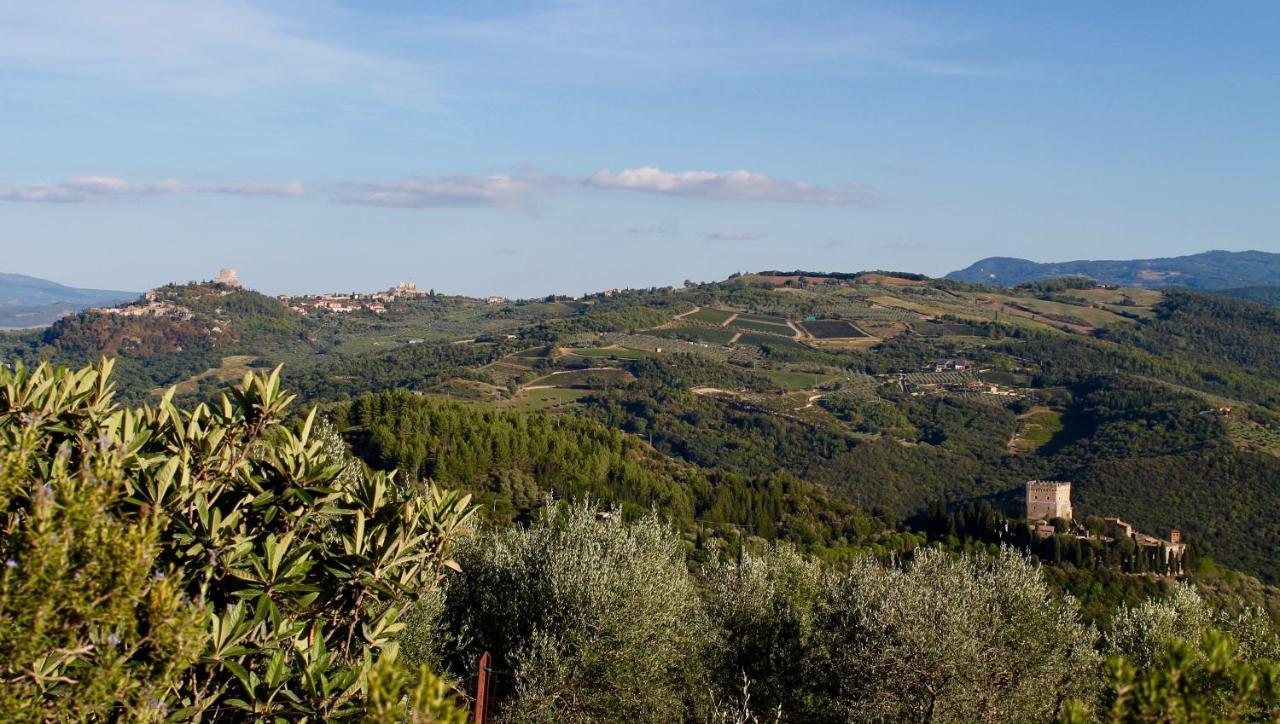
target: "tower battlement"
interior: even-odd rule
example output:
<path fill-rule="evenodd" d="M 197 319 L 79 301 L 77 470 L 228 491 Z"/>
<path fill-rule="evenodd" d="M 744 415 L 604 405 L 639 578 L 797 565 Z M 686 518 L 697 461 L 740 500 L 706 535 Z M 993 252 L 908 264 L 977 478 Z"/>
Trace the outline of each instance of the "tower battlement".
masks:
<path fill-rule="evenodd" d="M 1071 482 L 1034 480 L 1026 482 L 1026 519 L 1031 520 L 1049 520 L 1055 518 L 1072 519 L 1072 510 L 1070 498 Z"/>

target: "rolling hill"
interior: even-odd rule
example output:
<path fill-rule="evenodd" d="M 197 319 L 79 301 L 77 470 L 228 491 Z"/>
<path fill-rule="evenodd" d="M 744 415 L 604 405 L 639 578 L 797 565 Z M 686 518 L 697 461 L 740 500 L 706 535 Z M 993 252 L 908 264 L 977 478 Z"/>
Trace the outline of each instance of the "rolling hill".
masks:
<path fill-rule="evenodd" d="M 835 549 L 866 537 L 832 524 L 816 512 L 852 505 L 893 527 L 938 504 L 953 510 L 988 502 L 1017 516 L 1021 487 L 1029 478 L 1072 480 L 1080 516 L 1120 516 L 1154 535 L 1179 528 L 1200 555 L 1274 583 L 1280 580 L 1280 375 L 1272 361 L 1280 338 L 1280 312 L 1220 295 L 1182 289 L 1105 288 L 1078 281 L 1001 289 L 888 273 L 762 272 L 689 287 L 622 290 L 575 299 L 549 298 L 498 303 L 426 292 L 389 299 L 388 293 L 280 299 L 213 283 L 161 286 L 146 299 L 115 310 L 76 313 L 43 330 L 0 335 L 4 359 L 84 364 L 103 354 L 116 356 L 120 396 L 131 403 L 152 399 L 174 384 L 180 397 L 211 400 L 221 385 L 250 369 L 283 363 L 287 388 L 327 409 L 367 463 L 450 479 L 512 518 L 528 517 L 546 494 L 590 491 L 604 501 L 643 506 L 674 494 L 688 505 L 661 504 L 691 527 L 743 526 L 765 537 L 780 535 L 807 546 Z M 494 425 L 529 431 L 539 426 L 564 433 L 603 441 L 582 445 L 582 476 L 556 478 L 537 456 L 482 459 L 484 450 L 507 450 L 509 443 L 490 434 Z M 423 409 L 414 425 L 390 425 L 401 414 L 347 415 L 342 410 L 368 409 L 392 391 Z M 614 448 L 677 472 L 674 478 L 631 478 L 629 463 L 611 463 Z M 473 462 L 446 475 L 445 463 Z"/>
<path fill-rule="evenodd" d="M 136 298 L 139 293 L 126 291 L 87 289 L 70 287 L 47 280 L 19 274 L 0 273 L 0 328 L 21 328 L 47 325 L 66 315 L 92 307 L 110 305 Z"/>
<path fill-rule="evenodd" d="M 1009 257 L 992 257 L 981 260 L 964 269 L 949 273 L 945 278 L 956 281 L 1011 286 L 1033 281 L 1072 276 L 1085 276 L 1099 283 L 1131 287 L 1152 288 L 1178 286 L 1210 290 L 1280 284 L 1280 254 L 1257 251 L 1232 252 L 1226 251 L 1210 251 L 1187 256 L 1139 260 L 1084 260 L 1044 263 Z"/>

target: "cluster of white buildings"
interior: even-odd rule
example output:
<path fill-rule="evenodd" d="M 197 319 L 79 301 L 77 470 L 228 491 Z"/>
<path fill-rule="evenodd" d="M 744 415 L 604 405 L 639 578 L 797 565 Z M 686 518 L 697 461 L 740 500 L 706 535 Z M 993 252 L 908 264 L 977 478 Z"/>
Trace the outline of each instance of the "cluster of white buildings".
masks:
<path fill-rule="evenodd" d="M 296 311 L 305 314 L 311 311 L 323 311 L 337 313 L 346 313 L 363 310 L 381 314 L 387 311 L 387 303 L 399 300 L 418 298 L 431 295 L 429 291 L 419 289 L 413 282 L 406 281 L 396 285 L 385 291 L 368 294 L 350 293 L 332 293 L 315 296 L 297 296 L 281 295 L 277 297 Z"/>
<path fill-rule="evenodd" d="M 162 317 L 178 319 L 190 319 L 193 315 L 187 308 L 159 299 L 154 291 L 147 291 L 142 299 L 122 306 L 104 307 L 94 308 L 90 310 L 97 313 L 125 317 L 147 316 Z"/>

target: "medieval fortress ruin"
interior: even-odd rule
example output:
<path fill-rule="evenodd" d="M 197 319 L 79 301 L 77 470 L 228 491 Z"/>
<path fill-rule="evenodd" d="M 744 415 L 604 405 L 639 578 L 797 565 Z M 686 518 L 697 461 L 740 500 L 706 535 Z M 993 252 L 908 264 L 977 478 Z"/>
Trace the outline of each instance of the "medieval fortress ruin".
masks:
<path fill-rule="evenodd" d="M 1044 481 L 1034 480 L 1026 482 L 1026 517 L 1028 521 L 1049 520 L 1056 518 L 1067 520 L 1073 519 L 1070 499 L 1071 483 L 1058 481 Z"/>
<path fill-rule="evenodd" d="M 1091 540 L 1113 546 L 1125 538 L 1133 543 L 1135 551 L 1145 554 L 1149 560 L 1163 564 L 1171 572 L 1178 575 L 1183 571 L 1186 555 L 1186 546 L 1178 529 L 1171 530 L 1167 540 L 1140 532 L 1132 525 L 1117 517 L 1104 518 L 1104 530 L 1087 527 L 1074 520 L 1070 496 L 1071 482 L 1031 480 L 1027 482 L 1025 488 L 1025 506 L 1026 518 L 1036 539 L 1043 540 L 1058 534 L 1061 526 L 1055 524 L 1055 520 L 1065 522 L 1067 534 L 1082 540 Z"/>

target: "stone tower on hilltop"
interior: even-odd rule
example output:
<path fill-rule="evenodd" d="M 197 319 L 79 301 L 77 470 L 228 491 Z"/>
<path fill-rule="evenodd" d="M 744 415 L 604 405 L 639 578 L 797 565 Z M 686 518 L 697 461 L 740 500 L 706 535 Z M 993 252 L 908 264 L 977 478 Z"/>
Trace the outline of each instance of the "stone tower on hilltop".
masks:
<path fill-rule="evenodd" d="M 240 287 L 241 285 L 237 277 L 237 270 L 230 268 L 222 268 L 214 281 L 216 283 L 234 287 Z"/>
<path fill-rule="evenodd" d="M 1032 480 L 1026 483 L 1026 517 L 1029 521 L 1042 520 L 1049 520 L 1055 518 L 1072 519 L 1072 511 L 1070 499 L 1071 486 L 1070 482 Z"/>

